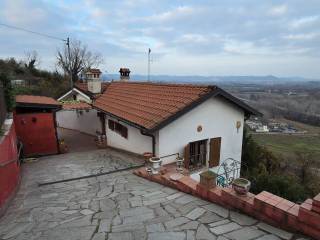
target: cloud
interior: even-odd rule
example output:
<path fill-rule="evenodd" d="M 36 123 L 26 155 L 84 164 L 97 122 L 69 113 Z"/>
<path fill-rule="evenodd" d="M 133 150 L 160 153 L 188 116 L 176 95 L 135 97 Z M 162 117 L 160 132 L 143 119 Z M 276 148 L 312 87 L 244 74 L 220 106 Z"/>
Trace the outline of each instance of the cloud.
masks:
<path fill-rule="evenodd" d="M 290 24 L 291 27 L 297 29 L 295 28 L 300 28 L 304 27 L 309 26 L 319 21 L 319 16 L 305 16 L 307 17 L 302 17 L 298 19 L 293 20 Z"/>
<path fill-rule="evenodd" d="M 281 16 L 287 13 L 288 9 L 288 6 L 285 4 L 282 5 L 274 6 L 270 9 L 268 13 L 270 14 L 268 15 L 277 16 Z"/>
<path fill-rule="evenodd" d="M 4 6 L 2 9 L 1 13 L 7 21 L 8 23 L 13 24 L 25 26 L 33 24 L 33 25 L 43 21 L 46 20 L 47 13 L 44 9 L 36 5 L 34 5 L 31 9 L 29 5 L 33 5 L 32 2 L 29 3 L 25 1 L 21 0 L 13 1 L 8 0 L 4 2 Z"/>
<path fill-rule="evenodd" d="M 302 33 L 298 34 L 293 34 L 285 35 L 284 38 L 290 40 L 311 40 L 317 38 L 319 38 L 320 34 L 318 33 Z"/>
<path fill-rule="evenodd" d="M 36 31 L 64 38 L 79 39 L 93 51 L 98 51 L 105 55 L 106 64 L 100 67 L 105 68 L 110 72 L 117 71 L 120 65 L 130 65 L 134 73 L 145 72 L 146 52 L 150 46 L 154 59 L 153 68 L 164 74 L 172 74 L 188 72 L 200 74 L 217 74 L 219 69 L 224 69 L 224 74 L 228 75 L 230 68 L 222 68 L 220 63 L 223 62 L 234 69 L 242 69 L 238 66 L 252 65 L 252 69 L 245 68 L 248 73 L 265 74 L 284 73 L 278 62 L 301 66 L 306 69 L 305 76 L 320 74 L 318 63 L 315 59 L 320 56 L 319 34 L 320 24 L 320 2 L 316 0 L 305 1 L 301 0 L 287 1 L 266 1 L 262 3 L 254 0 L 238 1 L 200 0 L 161 0 L 134 0 L 114 1 L 92 0 L 45 1 L 37 0 L 24 1 L 20 0 L 11 1 L 3 0 L 0 4 L 0 22 L 15 25 Z M 61 42 L 0 27 L 0 56 L 23 56 L 24 52 L 36 49 L 43 60 L 43 67 L 53 68 L 56 49 L 63 46 Z M 286 69 L 288 75 L 295 75 L 296 68 Z M 255 61 L 270 66 L 268 69 L 252 63 Z M 315 66 L 315 70 L 311 71 L 310 66 Z M 288 60 L 295 59 L 294 63 Z"/>
<path fill-rule="evenodd" d="M 152 15 L 145 18 L 144 19 L 145 21 L 160 22 L 167 22 L 179 19 L 182 19 L 187 17 L 190 16 L 195 13 L 196 10 L 193 7 L 189 6 L 178 6 L 177 8 L 167 11 L 157 14 Z"/>

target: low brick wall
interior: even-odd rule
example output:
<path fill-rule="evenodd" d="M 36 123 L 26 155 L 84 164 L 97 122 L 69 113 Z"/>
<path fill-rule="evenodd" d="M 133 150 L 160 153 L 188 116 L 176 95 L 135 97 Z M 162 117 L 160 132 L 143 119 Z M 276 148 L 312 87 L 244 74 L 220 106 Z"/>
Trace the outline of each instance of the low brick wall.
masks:
<path fill-rule="evenodd" d="M 16 134 L 13 122 L 11 119 L 5 121 L 4 128 L 4 135 L 0 137 L 0 217 L 4 213 L 10 202 L 10 201 L 14 196 L 18 186 L 20 182 L 20 167 L 18 161 L 18 155 L 16 141 Z"/>
<path fill-rule="evenodd" d="M 171 180 L 170 176 L 174 173 L 170 170 L 173 168 L 169 166 L 167 170 L 165 165 L 160 174 L 156 175 L 150 175 L 146 172 L 145 167 L 135 170 L 135 174 L 151 181 L 157 182 L 159 183 L 202 198 L 209 201 L 230 209 L 236 209 L 246 214 L 268 223 L 271 225 L 295 232 L 300 232 L 304 234 L 320 240 L 320 193 L 313 199 L 307 199 L 303 204 L 299 205 L 265 191 L 262 192 L 256 195 L 249 193 L 245 196 L 241 196 L 235 193 L 232 188 L 226 188 L 216 187 L 209 190 L 205 188 L 189 176 L 185 176 L 176 181 Z"/>

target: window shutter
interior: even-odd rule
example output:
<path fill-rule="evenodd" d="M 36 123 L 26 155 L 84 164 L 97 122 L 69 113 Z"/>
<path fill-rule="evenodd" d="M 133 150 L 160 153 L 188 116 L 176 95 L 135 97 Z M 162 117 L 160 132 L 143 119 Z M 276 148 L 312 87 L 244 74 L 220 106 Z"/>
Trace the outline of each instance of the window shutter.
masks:
<path fill-rule="evenodd" d="M 109 129 L 114 131 L 115 129 L 115 122 L 111 120 L 108 120 L 108 123 Z"/>
<path fill-rule="evenodd" d="M 190 161 L 190 144 L 187 144 L 185 148 L 184 149 L 184 164 L 186 169 L 189 169 Z"/>
<path fill-rule="evenodd" d="M 220 162 L 220 158 L 221 144 L 221 137 L 217 137 L 219 138 L 211 138 L 210 141 L 210 154 L 209 163 L 209 167 L 214 167 L 219 166 Z"/>
<path fill-rule="evenodd" d="M 128 129 L 124 126 L 122 126 L 122 137 L 127 138 L 128 138 Z"/>

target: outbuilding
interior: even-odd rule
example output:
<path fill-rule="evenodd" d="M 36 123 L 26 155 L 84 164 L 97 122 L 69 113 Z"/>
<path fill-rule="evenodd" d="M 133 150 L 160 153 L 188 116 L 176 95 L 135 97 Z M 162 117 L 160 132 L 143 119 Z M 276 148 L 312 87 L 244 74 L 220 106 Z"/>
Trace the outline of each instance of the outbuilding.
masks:
<path fill-rule="evenodd" d="M 16 105 L 14 113 L 14 121 L 18 139 L 23 143 L 23 151 L 25 156 L 34 156 L 56 154 L 59 152 L 59 148 L 56 125 L 56 112 L 61 109 L 61 104 L 54 99 L 49 97 L 25 95 L 18 95 L 16 98 Z"/>

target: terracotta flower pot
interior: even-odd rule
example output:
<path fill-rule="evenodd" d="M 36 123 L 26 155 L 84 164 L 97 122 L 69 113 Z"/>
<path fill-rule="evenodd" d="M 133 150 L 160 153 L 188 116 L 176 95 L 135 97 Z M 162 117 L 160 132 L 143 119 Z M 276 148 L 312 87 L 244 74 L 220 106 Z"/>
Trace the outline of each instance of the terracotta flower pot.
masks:
<path fill-rule="evenodd" d="M 240 195 L 246 195 L 249 191 L 251 186 L 251 182 L 248 180 L 244 178 L 238 178 L 236 179 L 232 182 L 232 186 L 235 192 Z"/>
<path fill-rule="evenodd" d="M 215 187 L 216 187 L 216 180 L 217 174 L 213 172 L 208 170 L 209 171 L 205 171 L 201 173 L 200 174 L 200 184 L 205 187 L 209 189 Z"/>

